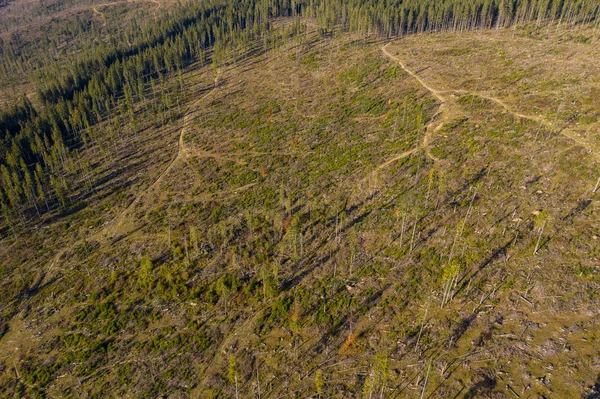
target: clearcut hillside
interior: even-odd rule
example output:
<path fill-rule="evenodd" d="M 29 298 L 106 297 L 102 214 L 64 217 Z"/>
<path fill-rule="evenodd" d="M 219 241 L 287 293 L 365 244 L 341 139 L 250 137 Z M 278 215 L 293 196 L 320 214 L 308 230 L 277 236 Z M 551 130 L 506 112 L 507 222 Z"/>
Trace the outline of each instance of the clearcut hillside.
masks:
<path fill-rule="evenodd" d="M 4 221 L 0 233 L 0 397 L 280 398 L 284 397 L 447 398 L 594 398 L 600 394 L 599 322 L 600 186 L 598 111 L 598 29 L 588 20 L 572 23 L 544 18 L 453 29 L 441 22 L 442 32 L 408 31 L 396 36 L 319 19 L 271 14 L 268 26 L 202 39 L 202 46 L 189 46 L 208 24 L 204 18 L 170 26 L 174 31 L 157 40 L 152 27 L 132 42 L 105 71 L 81 63 L 77 70 L 90 74 L 87 83 L 59 79 L 34 101 L 14 100 L 20 126 L 7 117 L 1 169 Z M 187 5 L 171 5 L 166 22 L 185 15 Z M 227 13 L 206 8 L 204 16 L 219 25 Z M 14 182 L 13 173 L 32 182 L 32 196 Z M 36 143 L 35 128 L 48 129 L 50 138 Z M 62 115 L 81 115 L 67 123 L 58 122 Z"/>

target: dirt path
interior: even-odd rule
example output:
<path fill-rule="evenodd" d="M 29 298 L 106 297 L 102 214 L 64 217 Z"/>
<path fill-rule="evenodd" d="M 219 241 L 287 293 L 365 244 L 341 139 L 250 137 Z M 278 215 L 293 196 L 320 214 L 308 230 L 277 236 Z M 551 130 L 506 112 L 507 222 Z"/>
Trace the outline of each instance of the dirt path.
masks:
<path fill-rule="evenodd" d="M 431 146 L 432 134 L 440 130 L 443 126 L 446 120 L 445 116 L 447 107 L 447 98 L 445 95 L 449 92 L 436 89 L 427 84 L 421 77 L 406 67 L 402 60 L 390 53 L 387 48 L 392 43 L 390 42 L 382 47 L 381 49 L 384 55 L 398 63 L 402 69 L 416 80 L 439 100 L 440 104 L 430 123 L 426 127 L 423 135 L 422 144 L 419 148 L 425 149 L 426 155 L 436 163 L 442 162 L 442 160 L 436 157 L 431 151 Z M 438 124 L 438 120 L 441 116 L 441 120 Z"/>
<path fill-rule="evenodd" d="M 218 86 L 221 71 L 217 70 L 213 83 L 212 89 L 192 103 L 189 111 L 185 114 L 177 143 L 178 148 L 176 155 L 154 181 L 145 189 L 139 192 L 126 208 L 111 221 L 107 222 L 101 229 L 87 238 L 101 243 L 105 242 L 108 238 L 127 233 L 133 229 L 131 214 L 137 205 L 152 191 L 162 183 L 165 178 L 177 163 L 192 156 L 213 156 L 219 158 L 219 154 L 210 154 L 200 150 L 190 149 L 186 147 L 184 139 L 187 130 L 191 123 L 191 118 L 195 113 L 196 106 L 214 93 Z M 52 273 L 58 261 L 62 258 L 65 253 L 74 249 L 80 242 L 75 242 L 74 244 L 59 251 L 53 258 L 48 269 L 48 276 Z M 284 156 L 299 155 L 288 152 L 261 152 L 252 150 L 244 153 L 243 155 L 261 156 L 264 155 L 280 155 Z M 236 193 L 243 191 L 252 187 L 257 184 L 255 181 L 244 186 L 228 191 Z"/>
<path fill-rule="evenodd" d="M 100 16 L 101 19 L 102 17 L 103 22 L 102 26 L 105 27 L 106 27 L 107 23 L 104 13 L 98 10 L 96 5 L 95 7 L 94 5 L 93 9 L 94 13 Z"/>
<path fill-rule="evenodd" d="M 565 137 L 575 142 L 590 152 L 595 159 L 600 159 L 599 155 L 595 148 L 571 129 L 565 126 L 561 127 L 557 126 L 550 121 L 539 115 L 532 115 L 521 113 L 515 110 L 503 100 L 487 93 L 463 90 L 437 90 L 422 79 L 419 75 L 407 68 L 403 61 L 389 52 L 387 48 L 392 42 L 385 44 L 381 49 L 383 54 L 399 64 L 403 70 L 419 82 L 425 88 L 435 96 L 441 103 L 437 114 L 442 116 L 442 122 L 436 127 L 431 129 L 433 121 L 427 127 L 423 139 L 423 146 L 428 153 L 428 156 L 434 160 L 441 161 L 432 155 L 430 151 L 431 134 L 440 130 L 443 126 L 447 110 L 447 94 L 459 94 L 476 96 L 483 99 L 493 102 L 515 117 L 532 121 L 539 123 L 551 131 L 556 131 Z"/>
<path fill-rule="evenodd" d="M 112 6 L 129 3 L 152 3 L 156 5 L 156 7 L 153 12 L 155 17 L 156 17 L 156 13 L 161 7 L 161 3 L 157 0 L 126 0 L 124 1 L 120 1 L 104 3 L 97 4 L 93 5 L 93 11 L 98 14 L 104 19 L 105 18 L 104 14 L 96 9 L 99 7 L 107 7 Z"/>
<path fill-rule="evenodd" d="M 154 17 L 156 21 L 157 15 L 157 11 L 161 8 L 161 4 L 156 0 L 125 0 L 127 1 L 122 1 L 107 3 L 103 3 L 94 5 L 93 8 L 94 13 L 98 14 L 103 20 L 103 27 L 106 27 L 107 23 L 104 13 L 98 10 L 98 7 L 106 7 L 123 4 L 128 3 L 134 3 L 138 2 L 142 3 L 145 2 L 152 3 L 156 5 L 156 7 L 153 11 Z"/>
<path fill-rule="evenodd" d="M 100 243 L 105 242 L 107 238 L 117 235 L 124 225 L 129 221 L 131 212 L 135 207 L 145 196 L 162 182 L 164 178 L 172 169 L 178 161 L 186 157 L 187 153 L 184 143 L 184 137 L 189 121 L 189 117 L 195 112 L 192 110 L 184 116 L 182 129 L 181 129 L 178 141 L 178 149 L 177 154 L 148 188 L 139 192 L 129 205 L 111 221 L 107 222 L 101 229 L 87 238 L 89 240 L 99 241 Z M 63 256 L 67 252 L 72 250 L 81 243 L 77 240 L 75 243 L 61 250 L 53 257 L 46 274 L 41 280 L 49 278 L 53 271 L 57 263 Z M 218 70 L 213 83 L 213 88 L 208 92 L 193 103 L 192 108 L 212 94 L 216 90 L 220 74 Z"/>
<path fill-rule="evenodd" d="M 0 37 L 4 36 L 8 37 L 12 34 L 20 31 L 42 26 L 52 20 L 66 16 L 70 14 L 76 14 L 90 9 L 104 20 L 103 27 L 106 26 L 106 21 L 104 13 L 99 10 L 100 7 L 105 7 L 131 3 L 152 3 L 156 5 L 153 13 L 156 20 L 158 10 L 163 6 L 158 0 L 126 0 L 124 1 L 118 1 L 112 2 L 78 6 L 57 12 L 53 14 L 32 22 L 17 26 L 7 31 L 0 33 Z"/>
<path fill-rule="evenodd" d="M 422 138 L 422 142 L 412 149 L 401 153 L 393 157 L 378 165 L 372 172 L 373 174 L 399 160 L 409 156 L 422 149 L 424 149 L 428 158 L 437 163 L 444 162 L 432 153 L 432 136 L 442 128 L 448 119 L 448 109 L 454 95 L 458 94 L 467 95 L 472 95 L 493 102 L 517 118 L 529 120 L 539 123 L 551 131 L 557 131 L 562 135 L 575 142 L 591 152 L 594 157 L 598 160 L 598 155 L 592 146 L 574 132 L 566 127 L 560 128 L 555 125 L 541 116 L 524 114 L 513 109 L 504 101 L 487 93 L 462 90 L 439 90 L 435 88 L 422 79 L 418 74 L 409 69 L 401 59 L 389 52 L 388 46 L 392 44 L 391 42 L 381 47 L 382 53 L 395 62 L 407 73 L 426 89 L 440 102 L 438 110 L 426 127 Z"/>
<path fill-rule="evenodd" d="M 188 150 L 185 145 L 184 140 L 184 136 L 190 122 L 190 116 L 194 114 L 194 108 L 201 102 L 210 96 L 217 88 L 220 72 L 217 70 L 213 83 L 213 88 L 194 102 L 191 106 L 192 110 L 185 115 L 183 119 L 183 126 L 179 134 L 177 154 L 148 188 L 138 193 L 134 199 L 114 220 L 114 221 L 101 230 L 90 237 L 92 239 L 97 239 L 100 241 L 108 235 L 115 235 L 122 226 L 126 224 L 131 212 L 144 197 L 158 186 L 163 181 L 165 177 L 179 161 L 186 158 L 188 154 Z"/>
<path fill-rule="evenodd" d="M 393 157 L 378 165 L 373 172 L 375 173 L 397 161 L 407 157 L 415 153 L 423 148 L 422 144 L 419 146 L 412 149 L 399 154 Z"/>
<path fill-rule="evenodd" d="M 551 131 L 556 131 L 565 137 L 575 142 L 579 145 L 588 150 L 596 159 L 600 159 L 597 149 L 588 142 L 582 138 L 575 132 L 566 126 L 560 127 L 550 121 L 539 115 L 534 115 L 524 114 L 514 110 L 506 103 L 500 99 L 484 93 L 478 92 L 468 92 L 461 90 L 456 93 L 464 93 L 474 95 L 487 100 L 492 101 L 510 113 L 519 118 L 533 121 L 539 123 Z"/>
<path fill-rule="evenodd" d="M 434 95 L 439 101 L 443 103 L 446 101 L 443 95 L 446 92 L 437 90 L 430 86 L 419 76 L 415 73 L 408 69 L 402 61 L 402 60 L 391 54 L 387 49 L 391 42 L 381 48 L 382 52 L 389 58 L 397 62 L 402 68 L 406 72 L 414 78 L 424 87 Z"/>
<path fill-rule="evenodd" d="M 386 48 L 392 43 L 388 43 L 381 48 L 381 50 L 386 56 L 399 64 L 405 72 L 406 72 L 420 83 L 424 87 L 434 95 L 440 102 L 438 110 L 432 119 L 432 120 L 425 128 L 422 139 L 422 143 L 418 143 L 414 148 L 403 152 L 392 157 L 375 167 L 369 176 L 370 176 L 387 167 L 397 161 L 412 155 L 423 148 L 427 156 L 435 162 L 441 162 L 441 160 L 433 155 L 430 148 L 431 136 L 432 133 L 438 131 L 443 125 L 443 121 L 434 127 L 438 117 L 444 113 L 446 104 L 445 91 L 440 91 L 431 87 L 416 74 L 408 69 L 400 59 L 392 55 Z M 369 177 L 367 176 L 363 181 Z"/>

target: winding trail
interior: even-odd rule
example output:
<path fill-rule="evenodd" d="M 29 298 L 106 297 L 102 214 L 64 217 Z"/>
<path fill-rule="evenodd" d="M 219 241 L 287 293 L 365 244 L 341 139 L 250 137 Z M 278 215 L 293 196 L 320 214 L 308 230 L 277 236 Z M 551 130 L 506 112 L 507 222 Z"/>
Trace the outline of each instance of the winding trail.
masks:
<path fill-rule="evenodd" d="M 100 230 L 85 238 L 87 240 L 95 240 L 101 243 L 111 236 L 115 236 L 120 228 L 127 223 L 131 212 L 140 201 L 150 192 L 162 182 L 164 178 L 180 160 L 185 158 L 188 153 L 184 143 L 184 137 L 187 128 L 190 123 L 189 117 L 196 112 L 192 110 L 187 112 L 183 119 L 183 126 L 180 132 L 178 140 L 178 150 L 176 155 L 153 182 L 153 183 L 144 190 L 140 191 L 124 210 L 120 213 L 112 220 L 106 223 Z M 73 250 L 81 242 L 78 240 L 71 245 L 60 250 L 53 258 L 46 273 L 40 279 L 38 284 L 48 277 L 54 269 L 57 263 L 62 257 L 66 253 Z M 218 69 L 213 82 L 213 86 L 211 90 L 192 103 L 191 108 L 192 108 L 212 94 L 217 89 L 220 72 Z"/>
<path fill-rule="evenodd" d="M 440 130 L 443 126 L 447 117 L 448 95 L 456 94 L 473 95 L 495 103 L 516 117 L 537 122 L 551 130 L 557 130 L 562 135 L 588 150 L 595 158 L 599 159 L 598 153 L 583 139 L 567 127 L 559 128 L 541 116 L 524 114 L 514 110 L 504 101 L 486 93 L 463 90 L 439 90 L 431 86 L 416 73 L 409 69 L 401 59 L 389 52 L 388 48 L 393 42 L 389 42 L 380 48 L 384 55 L 397 63 L 407 73 L 417 81 L 440 101 L 439 107 L 431 122 L 426 127 L 421 144 L 412 149 L 399 154 L 378 165 L 372 173 L 376 172 L 401 159 L 408 157 L 422 149 L 426 150 L 426 155 L 436 163 L 444 162 L 431 153 L 431 146 L 432 134 Z M 145 190 L 141 191 L 127 207 L 115 219 L 89 238 L 94 239 L 102 238 L 107 233 L 115 233 L 117 228 L 121 227 L 129 217 L 130 213 L 141 200 L 151 191 L 161 183 L 165 176 L 169 173 L 179 160 L 191 155 L 195 155 L 195 151 L 191 152 L 185 147 L 184 136 L 189 122 L 189 118 L 194 112 L 188 112 L 184 117 L 183 126 L 179 135 L 177 155 L 167 166 L 154 182 Z M 157 4 L 156 12 L 162 5 L 156 0 L 128 0 L 119 2 L 98 4 L 91 6 L 97 14 L 104 15 L 96 7 L 107 6 L 137 1 L 147 1 Z M 193 103 L 192 107 L 212 94 L 216 89 L 219 77 L 219 71 L 217 71 L 212 89 Z M 75 244 L 60 251 L 54 257 L 50 266 L 49 271 L 53 269 L 59 259 L 68 251 L 74 248 Z M 436 122 L 441 115 L 441 121 Z"/>
<path fill-rule="evenodd" d="M 167 175 L 179 161 L 186 158 L 189 152 L 184 143 L 184 136 L 188 127 L 191 123 L 189 117 L 195 114 L 194 110 L 187 112 L 183 119 L 183 126 L 180 132 L 178 142 L 178 150 L 176 155 L 149 187 L 138 193 L 129 205 L 107 226 L 90 237 L 92 239 L 102 238 L 107 233 L 116 234 L 116 230 L 125 224 L 131 212 L 144 197 L 161 183 Z M 191 104 L 191 108 L 195 108 L 198 104 L 213 94 L 218 86 L 218 82 L 221 72 L 217 70 L 213 83 L 212 89 Z"/>
<path fill-rule="evenodd" d="M 388 51 L 388 47 L 392 42 L 385 44 L 381 49 L 382 53 L 393 61 L 397 62 L 400 67 L 417 81 L 440 101 L 440 105 L 438 111 L 426 128 L 423 140 L 422 148 L 427 152 L 427 156 L 436 162 L 442 161 L 431 154 L 431 135 L 442 128 L 445 122 L 449 97 L 445 95 L 454 95 L 458 94 L 475 96 L 495 103 L 507 112 L 520 119 L 525 119 L 539 123 L 551 131 L 555 131 L 567 138 L 575 142 L 590 152 L 595 159 L 599 161 L 600 157 L 596 149 L 574 131 L 566 126 L 560 127 L 550 121 L 539 115 L 531 115 L 518 112 L 511 107 L 504 101 L 490 94 L 476 91 L 458 90 L 439 90 L 431 86 L 426 82 L 416 73 L 410 70 L 402 60 Z M 410 154 L 403 153 L 379 166 L 388 165 L 394 161 Z M 437 116 L 442 115 L 442 120 L 437 126 L 432 128 Z"/>
<path fill-rule="evenodd" d="M 106 21 L 104 13 L 98 9 L 101 7 L 106 7 L 131 3 L 151 3 L 156 4 L 156 8 L 152 11 L 156 20 L 158 10 L 162 8 L 162 4 L 157 0 L 126 0 L 124 1 L 119 1 L 95 4 L 87 5 L 80 5 L 63 10 L 57 12 L 32 22 L 17 26 L 0 33 L 0 37 L 5 36 L 7 37 L 16 32 L 42 26 L 50 21 L 67 16 L 71 14 L 76 14 L 90 9 L 104 20 L 103 27 L 106 26 Z"/>
<path fill-rule="evenodd" d="M 104 13 L 98 10 L 96 5 L 95 7 L 94 5 L 93 9 L 94 13 L 100 16 L 101 19 L 102 17 L 103 22 L 102 26 L 105 27 L 106 27 L 107 23 Z"/>
<path fill-rule="evenodd" d="M 448 111 L 450 104 L 454 102 L 456 95 L 472 95 L 492 102 L 499 106 L 516 118 L 529 120 L 540 124 L 551 131 L 556 132 L 573 141 L 590 152 L 596 160 L 600 159 L 599 155 L 595 148 L 582 138 L 575 132 L 565 126 L 560 128 L 540 115 L 531 115 L 522 113 L 515 110 L 503 100 L 487 93 L 474 91 L 460 90 L 440 90 L 430 85 L 415 72 L 409 69 L 403 61 L 398 57 L 392 54 L 387 48 L 393 43 L 390 42 L 381 47 L 382 53 L 387 57 L 398 64 L 402 69 L 435 97 L 439 102 L 438 110 L 434 115 L 429 123 L 425 127 L 421 143 L 419 143 L 413 148 L 396 155 L 388 159 L 380 164 L 363 179 L 363 181 L 395 162 L 410 156 L 420 150 L 424 150 L 427 157 L 431 159 L 435 164 L 445 163 L 446 161 L 435 156 L 432 152 L 432 139 L 434 134 L 443 128 L 450 116 Z"/>
<path fill-rule="evenodd" d="M 207 93 L 200 97 L 190 105 L 184 117 L 177 143 L 178 148 L 176 156 L 171 160 L 165 168 L 151 184 L 145 189 L 139 192 L 131 202 L 113 219 L 105 224 L 101 229 L 84 239 L 97 241 L 101 243 L 105 242 L 109 238 L 117 236 L 119 234 L 126 234 L 132 230 L 134 226 L 125 226 L 132 222 L 131 213 L 140 202 L 152 191 L 162 183 L 165 178 L 180 161 L 185 161 L 188 157 L 199 156 L 208 156 L 219 157 L 220 155 L 186 147 L 184 138 L 188 128 L 192 122 L 191 117 L 195 115 L 195 109 L 197 105 L 213 94 L 218 87 L 221 71 L 217 69 L 213 83 L 213 87 Z M 75 243 L 59 251 L 53 258 L 48 269 L 47 275 L 41 277 L 42 280 L 53 271 L 57 263 L 65 253 L 74 249 L 81 241 L 76 241 Z M 243 155 L 260 156 L 269 155 L 294 156 L 299 154 L 285 151 L 263 152 L 249 150 Z M 224 190 L 217 194 L 222 194 L 226 191 L 237 193 L 241 192 L 255 186 L 258 182 L 253 182 L 244 186 L 229 190 Z"/>
<path fill-rule="evenodd" d="M 436 163 L 442 162 L 443 161 L 431 153 L 431 144 L 432 134 L 440 130 L 443 126 L 445 122 L 444 116 L 441 121 L 434 127 L 435 124 L 440 115 L 445 116 L 447 106 L 446 91 L 437 90 L 426 83 L 419 75 L 407 68 L 403 61 L 389 52 L 387 48 L 391 43 L 391 42 L 383 46 L 381 49 L 384 55 L 398 63 L 403 70 L 415 79 L 425 88 L 435 96 L 440 102 L 440 104 L 430 123 L 426 126 L 423 138 L 423 142 L 420 148 L 424 148 L 427 156 Z"/>
<path fill-rule="evenodd" d="M 519 118 L 533 121 L 539 123 L 543 126 L 552 131 L 556 131 L 563 136 L 573 141 L 590 152 L 595 159 L 600 159 L 597 149 L 588 142 L 579 136 L 573 129 L 569 129 L 566 125 L 561 127 L 556 125 L 550 121 L 539 115 L 534 115 L 524 114 L 514 110 L 502 100 L 482 92 L 470 92 L 463 90 L 457 90 L 456 93 L 461 94 L 469 94 L 494 102 L 508 112 Z"/>
<path fill-rule="evenodd" d="M 420 77 L 415 73 L 408 69 L 404 63 L 398 58 L 390 53 L 387 49 L 391 42 L 381 47 L 381 50 L 386 56 L 399 64 L 401 68 L 416 80 L 437 98 L 440 103 L 437 111 L 432 118 L 431 122 L 426 125 L 423 135 L 422 143 L 409 150 L 405 151 L 390 158 L 377 166 L 370 174 L 371 175 L 389 166 L 395 162 L 410 156 L 424 148 L 427 157 L 431 159 L 436 163 L 443 162 L 431 153 L 431 137 L 432 133 L 436 132 L 442 128 L 444 121 L 442 121 L 434 127 L 437 122 L 438 117 L 445 112 L 446 100 L 445 96 L 446 92 L 438 90 L 430 86 Z M 366 177 L 362 180 L 365 180 L 369 177 Z"/>
<path fill-rule="evenodd" d="M 373 172 L 377 172 L 382 169 L 385 168 L 395 162 L 402 159 L 407 157 L 415 153 L 423 148 L 423 146 L 422 145 L 401 153 L 393 157 L 378 165 Z"/>
<path fill-rule="evenodd" d="M 436 97 L 440 103 L 437 111 L 432 118 L 430 122 L 426 125 L 421 145 L 415 149 L 415 151 L 422 148 L 425 150 L 427 156 L 436 163 L 440 163 L 444 161 L 434 155 L 431 151 L 431 146 L 432 134 L 440 130 L 445 123 L 446 119 L 445 115 L 447 107 L 447 97 L 445 96 L 448 92 L 436 89 L 426 83 L 419 75 L 407 68 L 403 61 L 389 52 L 387 48 L 391 43 L 391 42 L 383 46 L 381 49 L 384 55 L 396 62 L 407 73 L 420 83 L 425 88 Z M 399 155 L 381 165 L 386 166 L 395 161 L 411 154 L 407 152 Z M 442 116 L 442 120 L 438 122 L 439 117 Z"/>
<path fill-rule="evenodd" d="M 442 103 L 446 101 L 443 95 L 447 92 L 437 90 L 430 86 L 418 75 L 412 71 L 408 69 L 401 59 L 391 54 L 387 49 L 388 46 L 393 43 L 390 42 L 383 46 L 381 49 L 384 55 L 398 63 L 404 71 L 414 78 L 424 87 L 429 91 Z"/>
<path fill-rule="evenodd" d="M 107 7 L 112 6 L 129 3 L 134 3 L 138 2 L 142 3 L 144 2 L 156 4 L 156 8 L 153 11 L 155 21 L 157 17 L 157 12 L 161 7 L 161 3 L 156 0 L 127 0 L 125 1 L 121 1 L 106 3 L 97 4 L 93 6 L 93 11 L 100 16 L 103 20 L 103 27 L 106 27 L 107 23 L 104 13 L 98 10 L 98 7 Z"/>

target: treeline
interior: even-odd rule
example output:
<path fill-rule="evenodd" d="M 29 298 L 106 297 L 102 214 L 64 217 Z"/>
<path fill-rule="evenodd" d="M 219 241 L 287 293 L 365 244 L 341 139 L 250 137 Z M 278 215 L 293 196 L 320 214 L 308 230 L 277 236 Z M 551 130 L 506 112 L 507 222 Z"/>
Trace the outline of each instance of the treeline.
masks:
<path fill-rule="evenodd" d="M 334 26 L 341 26 L 344 30 L 366 33 L 374 33 L 388 37 L 406 34 L 431 31 L 466 30 L 507 27 L 517 24 L 546 21 L 559 23 L 578 24 L 597 21 L 600 5 L 597 1 L 580 0 L 371 0 L 326 1 L 321 0 L 311 0 L 306 7 L 306 14 L 317 20 L 320 27 L 331 30 Z"/>
<path fill-rule="evenodd" d="M 597 20 L 599 5 L 585 0 L 411 0 L 400 1 L 368 0 L 325 1 L 321 0 L 244 0 L 240 1 L 210 0 L 176 7 L 153 23 L 139 23 L 134 20 L 129 28 L 114 36 L 109 43 L 101 43 L 66 60 L 40 69 L 35 72 L 39 106 L 35 107 L 25 99 L 0 113 L 0 207 L 7 222 L 35 211 L 39 214 L 58 205 L 65 206 L 75 188 L 71 187 L 73 170 L 87 167 L 71 157 L 72 150 L 82 144 L 101 142 L 99 130 L 94 127 L 113 114 L 125 114 L 135 124 L 135 104 L 146 99 L 146 93 L 169 78 L 180 75 L 182 69 L 194 61 L 207 62 L 211 53 L 213 60 L 223 59 L 227 48 L 249 43 L 259 37 L 268 38 L 271 30 L 269 19 L 273 17 L 302 16 L 316 20 L 320 28 L 325 31 L 338 27 L 345 31 L 392 36 L 416 32 L 501 27 L 534 21 L 554 21 L 558 23 L 578 24 Z M 18 48 L 7 51 L 4 44 L 0 42 L 0 55 L 4 65 L 11 65 L 4 57 L 18 57 Z M 159 111 L 171 114 L 172 101 L 162 101 Z M 296 18 L 295 33 L 303 29 Z M 87 190 L 94 184 L 87 179 Z"/>

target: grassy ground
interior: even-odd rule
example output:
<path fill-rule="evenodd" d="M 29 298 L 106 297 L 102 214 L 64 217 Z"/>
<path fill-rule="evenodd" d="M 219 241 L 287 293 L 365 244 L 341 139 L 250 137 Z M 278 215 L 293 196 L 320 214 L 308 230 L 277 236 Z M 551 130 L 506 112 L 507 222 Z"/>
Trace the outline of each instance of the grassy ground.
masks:
<path fill-rule="evenodd" d="M 344 37 L 319 37 L 314 31 L 263 55 L 213 67 L 198 68 L 185 74 L 186 99 L 176 120 L 123 144 L 123 174 L 109 181 L 124 191 L 99 193 L 86 208 L 47 226 L 53 235 L 37 231 L 15 243 L 4 239 L 2 287 L 11 299 L 2 308 L 4 334 L 0 341 L 0 386 L 4 396 L 95 397 L 227 397 L 280 397 L 287 394 L 297 397 L 579 397 L 598 378 L 598 194 L 592 191 L 600 173 L 590 137 L 583 145 L 548 125 L 518 114 L 546 117 L 558 126 L 569 119 L 546 108 L 542 72 L 531 74 L 529 92 L 515 84 L 501 85 L 498 79 L 521 71 L 521 56 L 534 42 L 551 49 L 572 32 L 530 37 L 509 30 L 489 33 L 411 36 L 386 47 L 393 58 L 382 51 L 383 42 Z M 580 101 L 595 88 L 593 73 L 562 89 L 563 103 Z M 506 64 L 494 62 L 499 50 L 488 52 L 486 39 L 506 48 Z M 532 56 L 527 67 L 543 68 L 546 59 Z M 584 66 L 594 50 L 583 46 L 580 65 Z M 45 248 L 33 245 L 45 236 Z"/>
<path fill-rule="evenodd" d="M 408 66 L 436 88 L 461 95 L 460 91 L 477 92 L 500 99 L 515 112 L 539 118 L 554 126 L 554 130 L 561 131 L 572 136 L 595 153 L 599 153 L 598 114 L 596 103 L 598 95 L 599 72 L 597 58 L 598 33 L 594 30 L 580 29 L 566 30 L 556 26 L 549 26 L 536 29 L 532 27 L 515 28 L 508 31 L 467 32 L 463 33 L 409 36 L 394 46 Z"/>

